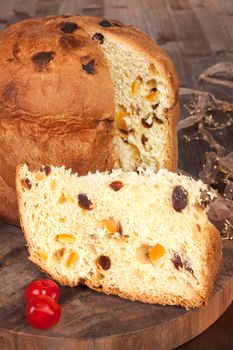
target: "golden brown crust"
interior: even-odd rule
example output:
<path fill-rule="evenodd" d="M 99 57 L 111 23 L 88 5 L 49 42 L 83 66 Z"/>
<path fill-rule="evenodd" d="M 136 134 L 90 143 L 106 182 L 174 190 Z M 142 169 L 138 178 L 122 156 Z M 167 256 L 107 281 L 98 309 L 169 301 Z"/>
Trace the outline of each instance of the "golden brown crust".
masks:
<path fill-rule="evenodd" d="M 90 171 L 111 169 L 114 163 L 112 146 L 114 111 L 114 92 L 109 69 L 107 63 L 99 46 L 83 28 L 79 28 L 72 33 L 64 33 L 60 28 L 61 23 L 65 21 L 61 16 L 52 20 L 48 18 L 40 19 L 30 19 L 9 27 L 0 35 L 0 66 L 5 68 L 1 69 L 0 90 L 0 182 L 0 216 L 9 222 L 18 223 L 18 215 L 14 183 L 15 179 L 15 168 L 18 163 L 28 162 L 32 169 L 41 164 L 65 165 L 82 174 Z M 82 67 L 95 60 L 94 72 L 89 73 Z"/>
<path fill-rule="evenodd" d="M 106 28 L 99 24 L 104 18 L 75 16 L 50 17 L 29 19 L 9 27 L 0 34 L 0 67 L 1 71 L 0 90 L 0 217 L 11 223 L 18 224 L 18 213 L 15 190 L 15 167 L 20 163 L 28 162 L 33 170 L 40 164 L 64 165 L 71 168 L 80 174 L 85 174 L 89 171 L 112 169 L 114 162 L 114 152 L 112 143 L 114 127 L 114 112 L 115 107 L 113 86 L 109 69 L 99 44 L 92 39 L 90 33 L 99 32 L 114 39 L 121 45 L 126 45 L 139 52 L 154 63 L 168 84 L 171 109 L 166 113 L 170 124 L 168 145 L 170 151 L 168 155 L 166 167 L 171 170 L 176 170 L 177 162 L 176 127 L 178 112 L 177 106 L 178 90 L 178 79 L 173 65 L 163 50 L 156 45 L 146 36 L 138 30 L 114 20 L 109 20 L 111 27 Z M 69 28 L 61 30 L 62 26 L 66 22 L 74 22 L 79 26 L 75 29 Z"/>
<path fill-rule="evenodd" d="M 179 116 L 179 102 L 177 101 L 175 105 L 170 109 L 167 111 L 168 131 L 168 138 L 167 143 L 168 147 L 167 162 L 164 167 L 171 171 L 175 172 L 177 171 L 178 159 L 178 153 L 177 132 L 177 124 Z"/>

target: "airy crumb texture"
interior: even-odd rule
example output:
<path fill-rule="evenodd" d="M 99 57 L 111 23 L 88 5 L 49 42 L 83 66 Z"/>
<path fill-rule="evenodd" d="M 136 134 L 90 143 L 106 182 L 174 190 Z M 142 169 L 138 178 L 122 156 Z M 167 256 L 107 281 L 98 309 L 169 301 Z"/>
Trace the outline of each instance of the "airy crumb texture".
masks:
<path fill-rule="evenodd" d="M 171 107 L 169 103 L 167 83 L 156 68 L 154 64 L 138 53 L 127 47 L 106 38 L 101 47 L 108 61 L 114 86 L 116 103 L 115 124 L 115 132 L 114 143 L 116 151 L 116 167 L 120 167 L 125 171 L 135 170 L 140 166 L 145 169 L 150 168 L 156 171 L 160 168 L 166 167 L 168 161 L 170 144 L 169 135 L 170 131 L 168 119 L 165 111 Z"/>
<path fill-rule="evenodd" d="M 202 182 L 161 169 L 157 174 L 148 172 L 140 175 L 134 172 L 125 173 L 121 170 L 115 170 L 111 173 L 97 173 L 79 177 L 63 167 L 42 167 L 40 171 L 31 172 L 25 164 L 17 169 L 17 185 L 21 222 L 29 249 L 30 259 L 60 283 L 65 285 L 74 286 L 80 283 L 107 294 L 115 294 L 128 299 L 161 304 L 180 305 L 190 308 L 201 306 L 207 302 L 213 290 L 213 285 L 222 259 L 220 234 L 207 219 L 206 210 L 209 200 L 213 195 Z"/>

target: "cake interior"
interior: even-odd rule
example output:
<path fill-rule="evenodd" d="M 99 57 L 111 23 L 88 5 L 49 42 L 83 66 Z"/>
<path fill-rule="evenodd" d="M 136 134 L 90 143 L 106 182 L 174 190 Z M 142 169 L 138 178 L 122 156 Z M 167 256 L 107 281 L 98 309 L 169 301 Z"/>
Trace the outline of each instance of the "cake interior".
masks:
<path fill-rule="evenodd" d="M 63 284 L 74 286 L 83 281 L 93 288 L 137 300 L 174 304 L 179 303 L 183 305 L 201 305 L 206 298 L 212 286 L 207 283 L 212 272 L 212 259 L 206 260 L 210 250 L 214 250 L 212 236 L 205 229 L 206 225 L 212 227 L 199 203 L 201 190 L 206 190 L 205 184 L 162 170 L 155 175 L 139 175 L 134 172 L 124 173 L 120 170 L 115 170 L 111 174 L 99 173 L 79 177 L 64 169 L 52 167 L 50 173 L 46 175 L 44 171 L 30 172 L 25 165 L 20 171 L 21 201 L 22 222 L 29 247 L 30 259 Z M 174 187 L 181 184 L 188 191 L 188 205 L 181 213 L 172 209 L 172 192 Z"/>
<path fill-rule="evenodd" d="M 166 111 L 170 106 L 168 100 L 168 89 L 159 72 L 153 63 L 143 57 L 135 51 L 131 50 L 127 46 L 121 45 L 105 37 L 104 43 L 100 46 L 108 62 L 114 86 L 115 93 L 116 107 L 115 121 L 116 129 L 114 140 L 114 144 L 116 148 L 116 162 L 115 166 L 122 168 L 124 171 L 150 168 L 154 171 L 166 167 L 166 162 L 169 152 L 168 148 L 169 130 L 169 123 L 166 117 Z"/>

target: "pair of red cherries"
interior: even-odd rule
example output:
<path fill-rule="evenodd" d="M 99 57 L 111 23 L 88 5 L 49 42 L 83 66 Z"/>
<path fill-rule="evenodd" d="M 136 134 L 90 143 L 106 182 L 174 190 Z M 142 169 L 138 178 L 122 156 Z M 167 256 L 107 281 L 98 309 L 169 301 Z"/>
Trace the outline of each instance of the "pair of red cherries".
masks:
<path fill-rule="evenodd" d="M 46 330 L 52 327 L 60 320 L 61 314 L 61 309 L 58 302 L 60 295 L 60 291 L 58 285 L 54 281 L 47 279 L 40 279 L 42 280 L 37 280 L 28 285 L 25 292 L 24 296 L 27 303 L 25 313 L 27 322 L 34 328 Z"/>

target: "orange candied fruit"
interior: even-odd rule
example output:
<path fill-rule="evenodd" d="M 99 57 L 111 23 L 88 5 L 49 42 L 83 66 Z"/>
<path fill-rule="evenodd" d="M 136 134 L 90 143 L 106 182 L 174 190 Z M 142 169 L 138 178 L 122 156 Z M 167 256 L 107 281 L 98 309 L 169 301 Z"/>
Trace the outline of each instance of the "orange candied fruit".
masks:
<path fill-rule="evenodd" d="M 107 220 L 103 220 L 102 222 L 106 229 L 108 233 L 112 234 L 117 232 L 121 233 L 121 227 L 120 223 L 112 219 L 105 219 Z"/>
<path fill-rule="evenodd" d="M 161 258 L 165 253 L 165 249 L 162 245 L 158 244 L 157 244 L 149 250 L 149 256 L 152 261 L 155 261 Z"/>

